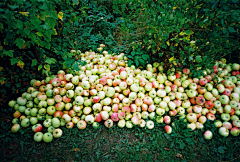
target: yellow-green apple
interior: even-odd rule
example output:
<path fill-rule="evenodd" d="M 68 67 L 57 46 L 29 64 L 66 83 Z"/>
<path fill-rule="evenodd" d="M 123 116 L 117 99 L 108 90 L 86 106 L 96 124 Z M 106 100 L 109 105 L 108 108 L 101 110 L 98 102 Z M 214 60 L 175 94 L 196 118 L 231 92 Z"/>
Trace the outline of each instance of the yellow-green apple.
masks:
<path fill-rule="evenodd" d="M 219 134 L 224 137 L 227 137 L 229 134 L 229 130 L 225 127 L 220 127 L 219 130 Z"/>
<path fill-rule="evenodd" d="M 46 132 L 48 133 L 44 133 L 42 139 L 44 142 L 48 143 L 52 141 L 53 140 L 53 136 L 52 133 Z"/>
<path fill-rule="evenodd" d="M 213 134 L 212 133 L 210 130 L 209 130 L 205 131 L 205 133 L 203 135 L 204 139 L 208 140 L 212 139 Z"/>
<path fill-rule="evenodd" d="M 54 130 L 53 131 L 52 133 L 54 138 L 60 138 L 61 137 L 63 132 L 62 131 L 60 128 L 58 128 Z"/>
<path fill-rule="evenodd" d="M 11 132 L 15 133 L 19 131 L 20 127 L 20 125 L 18 124 L 14 124 L 11 128 Z"/>
<path fill-rule="evenodd" d="M 148 120 L 146 123 L 146 127 L 149 129 L 153 129 L 154 127 L 154 122 L 152 120 Z"/>
<path fill-rule="evenodd" d="M 35 140 L 33 141 L 40 142 L 41 142 L 43 138 L 43 133 L 41 132 L 36 132 L 34 135 L 33 139 Z"/>

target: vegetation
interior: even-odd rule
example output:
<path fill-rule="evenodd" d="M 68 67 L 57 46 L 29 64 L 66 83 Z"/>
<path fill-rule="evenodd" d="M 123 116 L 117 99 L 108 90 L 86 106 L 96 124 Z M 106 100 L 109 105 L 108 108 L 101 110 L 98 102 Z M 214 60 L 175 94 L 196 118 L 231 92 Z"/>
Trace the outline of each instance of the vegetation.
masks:
<path fill-rule="evenodd" d="M 169 161 L 239 161 L 240 143 L 239 136 L 223 138 L 216 133 L 211 141 L 207 141 L 202 137 L 203 131 L 191 131 L 177 119 L 172 134 L 166 134 L 163 128 L 166 124 L 157 124 L 154 130 L 141 129 L 137 127 L 120 129 L 116 125 L 111 129 L 106 128 L 102 125 L 96 130 L 89 126 L 85 130 L 71 129 L 63 129 L 65 135 L 49 144 L 33 142 L 33 133 L 30 128 L 22 129 L 14 135 L 11 131 L 13 109 L 7 105 L 10 100 L 15 99 L 28 89 L 31 79 L 44 79 L 52 74 L 56 74 L 57 70 L 63 69 L 69 72 L 79 69 L 79 65 L 87 64 L 79 58 L 69 53 L 71 49 L 83 51 L 97 51 L 97 47 L 102 43 L 106 44 L 105 48 L 109 53 L 118 54 L 122 52 L 126 54 L 129 59 L 128 63 L 145 68 L 148 63 L 152 63 L 156 61 L 163 62 L 166 71 L 172 67 L 180 69 L 188 66 L 195 76 L 201 76 L 204 69 L 213 67 L 215 61 L 223 57 L 229 62 L 240 62 L 239 52 L 240 4 L 238 0 L 215 0 L 211 1 L 203 0 L 194 1 L 190 0 L 175 1 L 171 0 L 155 1 L 143 0 L 113 0 L 80 0 L 4 0 L 0 5 L 0 55 L 1 59 L 0 66 L 0 119 L 1 129 L 0 133 L 1 149 L 0 157 L 4 161 L 40 160 L 45 161 L 69 160 L 84 161 Z M 206 129 L 214 130 L 213 122 L 208 121 Z M 201 60 L 196 59 L 201 56 Z"/>

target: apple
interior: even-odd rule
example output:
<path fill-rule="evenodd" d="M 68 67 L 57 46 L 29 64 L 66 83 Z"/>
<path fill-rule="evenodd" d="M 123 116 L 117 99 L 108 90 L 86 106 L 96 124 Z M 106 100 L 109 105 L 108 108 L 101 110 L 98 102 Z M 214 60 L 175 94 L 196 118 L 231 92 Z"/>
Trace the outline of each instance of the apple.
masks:
<path fill-rule="evenodd" d="M 48 126 L 47 132 L 51 133 L 56 129 L 52 126 L 50 126 L 49 128 Z"/>
<path fill-rule="evenodd" d="M 148 120 L 146 123 L 146 127 L 149 129 L 153 129 L 154 127 L 154 122 L 152 120 Z"/>
<path fill-rule="evenodd" d="M 30 119 L 29 118 L 25 118 L 21 121 L 21 125 L 22 127 L 26 127 L 30 126 L 31 122 L 30 124 Z"/>
<path fill-rule="evenodd" d="M 207 119 L 206 116 L 200 116 L 198 119 L 199 122 L 203 124 L 205 123 Z"/>
<path fill-rule="evenodd" d="M 20 125 L 18 124 L 14 124 L 11 128 L 11 132 L 15 133 L 19 131 L 20 127 Z"/>
<path fill-rule="evenodd" d="M 236 136 L 238 136 L 240 132 L 239 128 L 237 127 L 233 127 L 230 131 L 231 135 Z"/>
<path fill-rule="evenodd" d="M 186 117 L 186 119 L 189 120 L 187 121 L 192 123 L 197 121 L 197 117 L 195 113 L 188 113 Z"/>
<path fill-rule="evenodd" d="M 46 132 L 48 133 L 44 133 L 42 138 L 44 142 L 48 143 L 52 141 L 53 140 L 53 136 L 52 133 Z"/>
<path fill-rule="evenodd" d="M 43 138 L 43 133 L 41 132 L 36 132 L 34 135 L 33 139 L 35 140 L 33 141 L 40 142 L 41 142 Z"/>
<path fill-rule="evenodd" d="M 212 139 L 213 134 L 212 133 L 210 130 L 209 130 L 205 131 L 205 133 L 203 135 L 204 139 L 208 140 Z"/>
<path fill-rule="evenodd" d="M 226 95 L 221 95 L 219 99 L 219 100 L 221 103 L 222 104 L 227 104 L 229 101 L 229 97 Z"/>
<path fill-rule="evenodd" d="M 172 127 L 168 125 L 167 124 L 164 128 L 167 134 L 171 134 L 172 130 Z M 161 123 L 163 122 L 159 122 L 157 123 Z"/>
<path fill-rule="evenodd" d="M 63 132 L 62 131 L 60 128 L 58 128 L 54 130 L 53 131 L 52 133 L 54 138 L 60 138 L 61 137 Z"/>
<path fill-rule="evenodd" d="M 192 122 L 187 124 L 187 128 L 191 128 L 189 129 L 194 130 L 196 129 L 196 122 Z"/>
<path fill-rule="evenodd" d="M 35 132 L 41 132 L 42 130 L 42 125 L 40 124 L 36 124 L 32 126 L 32 131 Z"/>
<path fill-rule="evenodd" d="M 221 114 L 221 119 L 224 121 L 229 121 L 230 119 L 230 114 L 224 113 Z"/>
<path fill-rule="evenodd" d="M 53 117 L 55 118 L 52 118 L 51 122 L 53 123 L 51 124 L 54 128 L 58 128 L 60 125 L 60 121 L 57 117 Z"/>
<path fill-rule="evenodd" d="M 86 121 L 82 120 L 80 120 L 77 124 L 78 129 L 85 129 L 87 125 Z"/>
<path fill-rule="evenodd" d="M 104 123 L 104 124 L 107 128 L 111 128 L 113 125 L 113 120 L 111 119 L 107 119 Z"/>
<path fill-rule="evenodd" d="M 224 137 L 227 137 L 229 134 L 229 130 L 225 127 L 220 127 L 219 130 L 219 134 Z"/>
<path fill-rule="evenodd" d="M 163 119 L 166 124 L 170 124 L 171 120 L 170 116 L 166 115 L 163 117 Z"/>

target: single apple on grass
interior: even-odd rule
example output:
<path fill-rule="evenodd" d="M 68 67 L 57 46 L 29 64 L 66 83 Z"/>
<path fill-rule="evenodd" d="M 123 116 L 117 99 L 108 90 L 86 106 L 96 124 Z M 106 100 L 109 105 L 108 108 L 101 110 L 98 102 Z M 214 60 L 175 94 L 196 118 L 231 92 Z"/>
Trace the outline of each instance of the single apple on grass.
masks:
<path fill-rule="evenodd" d="M 208 140 L 212 139 L 213 134 L 212 133 L 210 130 L 209 130 L 205 131 L 205 133 L 203 135 L 204 139 Z"/>

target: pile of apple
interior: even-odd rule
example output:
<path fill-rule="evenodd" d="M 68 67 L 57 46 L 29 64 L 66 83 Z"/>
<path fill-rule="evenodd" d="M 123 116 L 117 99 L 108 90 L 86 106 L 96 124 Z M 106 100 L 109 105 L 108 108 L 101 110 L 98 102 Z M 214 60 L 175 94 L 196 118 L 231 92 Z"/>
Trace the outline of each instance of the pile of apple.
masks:
<path fill-rule="evenodd" d="M 203 77 L 190 79 L 191 74 L 190 69 L 185 68 L 181 71 L 177 71 L 173 68 L 169 69 L 166 73 L 163 73 L 163 63 L 158 63 L 148 64 L 146 70 L 141 70 L 134 66 L 128 67 L 126 58 L 123 53 L 113 56 L 104 51 L 100 54 L 93 52 L 87 52 L 83 53 L 73 50 L 70 52 L 88 63 L 84 66 L 79 65 L 80 69 L 72 74 L 66 74 L 63 70 L 59 70 L 57 75 L 53 75 L 41 81 L 37 80 L 31 80 L 30 85 L 32 86 L 15 101 L 13 100 L 9 102 L 9 106 L 15 109 L 13 124 L 11 131 L 16 132 L 21 128 L 32 126 L 32 131 L 35 132 L 34 140 L 38 142 L 42 141 L 47 142 L 51 142 L 53 137 L 58 138 L 62 136 L 62 131 L 60 127 L 74 128 L 75 124 L 78 129 L 85 129 L 87 125 L 91 125 L 95 128 L 99 128 L 99 123 L 103 122 L 106 127 L 111 128 L 115 122 L 119 128 L 125 127 L 131 128 L 135 125 L 143 128 L 154 129 L 154 122 L 166 124 L 164 128 L 167 133 L 172 133 L 172 128 L 171 117 L 176 116 L 183 120 L 187 123 L 187 127 L 193 130 L 198 129 L 203 129 L 204 124 L 207 120 L 214 121 L 215 126 L 219 128 L 219 134 L 227 138 L 230 132 L 233 136 L 238 136 L 240 132 L 240 122 L 239 118 L 240 112 L 240 105 L 239 101 L 240 89 L 240 75 L 239 73 L 240 65 L 236 63 L 232 64 L 227 64 L 225 59 L 216 62 L 213 70 L 206 69 Z M 211 139 L 213 134 L 209 129 L 203 135 L 205 139 Z M 102 43 L 97 50 L 102 51 L 104 46 Z M 47 127 L 47 132 L 43 134 L 43 127 Z"/>

